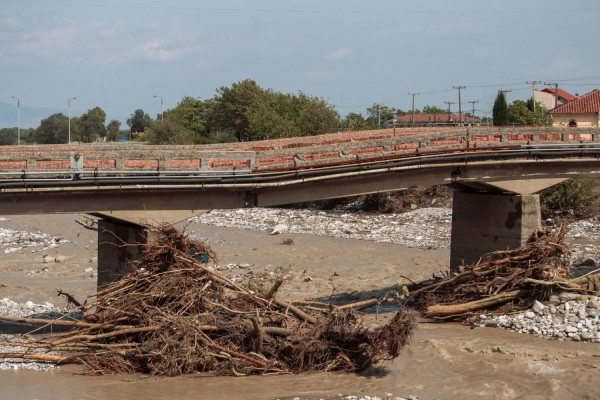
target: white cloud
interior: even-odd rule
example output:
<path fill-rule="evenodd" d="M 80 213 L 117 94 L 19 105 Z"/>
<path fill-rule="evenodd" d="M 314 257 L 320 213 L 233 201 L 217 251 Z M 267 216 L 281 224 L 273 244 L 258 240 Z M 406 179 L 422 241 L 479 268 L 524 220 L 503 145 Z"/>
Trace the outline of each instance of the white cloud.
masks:
<path fill-rule="evenodd" d="M 162 26 L 141 21 L 117 21 L 86 24 L 73 21 L 54 22 L 54 26 L 44 29 L 40 28 L 20 34 L 15 41 L 16 45 L 0 46 L 0 52 L 10 50 L 13 59 L 17 59 L 26 55 L 53 63 L 104 64 L 113 65 L 138 60 L 165 63 L 181 61 L 196 56 L 203 49 L 197 32 L 172 29 L 170 25 Z"/>
<path fill-rule="evenodd" d="M 77 47 L 77 43 L 81 41 L 80 29 L 74 25 L 69 25 L 45 30 L 36 30 L 23 36 L 20 45 L 21 50 L 27 53 L 31 53 L 47 55 L 52 55 L 66 51 L 75 47 Z"/>
<path fill-rule="evenodd" d="M 342 48 L 331 52 L 325 56 L 326 59 L 330 61 L 337 61 L 347 59 L 351 57 L 353 53 L 352 49 L 346 48 Z"/>
<path fill-rule="evenodd" d="M 181 61 L 187 58 L 194 56 L 202 50 L 202 46 L 198 44 L 193 36 L 182 40 L 181 37 L 187 37 L 184 35 L 176 35 L 179 37 L 168 37 L 164 39 L 152 39 L 139 43 L 135 46 L 134 53 L 146 60 L 160 62 L 174 62 Z"/>

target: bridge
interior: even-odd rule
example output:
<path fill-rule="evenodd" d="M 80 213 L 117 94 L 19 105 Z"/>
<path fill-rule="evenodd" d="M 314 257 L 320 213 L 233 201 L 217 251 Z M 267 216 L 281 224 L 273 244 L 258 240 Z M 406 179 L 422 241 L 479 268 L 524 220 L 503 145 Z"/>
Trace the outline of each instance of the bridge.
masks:
<path fill-rule="evenodd" d="M 127 259 L 135 258 L 140 250 L 138 246 L 116 247 L 115 242 L 141 243 L 145 240 L 144 227 L 148 222 L 166 220 L 174 223 L 210 209 L 270 206 L 435 185 L 450 185 L 454 190 L 450 267 L 475 261 L 485 252 L 519 246 L 541 222 L 538 191 L 570 178 L 600 176 L 600 130 L 596 128 L 519 128 L 449 127 L 445 128 L 399 128 L 354 132 L 341 132 L 310 137 L 288 138 L 266 141 L 195 146 L 153 146 L 126 144 L 11 146 L 0 148 L 0 215 L 83 212 L 99 216 L 99 284 L 113 280 Z"/>

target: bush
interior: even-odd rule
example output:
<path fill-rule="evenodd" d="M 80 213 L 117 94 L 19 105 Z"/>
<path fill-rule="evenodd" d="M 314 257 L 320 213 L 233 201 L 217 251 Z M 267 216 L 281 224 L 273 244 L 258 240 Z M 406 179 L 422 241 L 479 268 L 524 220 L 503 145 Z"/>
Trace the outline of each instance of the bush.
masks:
<path fill-rule="evenodd" d="M 540 198 L 543 218 L 550 218 L 558 214 L 568 213 L 580 218 L 589 217 L 597 213 L 600 208 L 600 181 L 596 178 L 578 178 L 565 181 L 561 183 L 545 189 L 540 192 Z"/>

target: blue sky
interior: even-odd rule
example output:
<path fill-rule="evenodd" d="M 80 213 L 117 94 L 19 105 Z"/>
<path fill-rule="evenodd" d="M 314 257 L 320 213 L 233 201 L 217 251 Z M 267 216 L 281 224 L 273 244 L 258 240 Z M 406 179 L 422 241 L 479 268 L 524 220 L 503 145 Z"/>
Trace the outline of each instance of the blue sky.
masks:
<path fill-rule="evenodd" d="M 17 125 L 16 96 L 21 100 L 22 127 L 38 127 L 40 119 L 58 111 L 67 114 L 67 98 L 78 97 L 70 104 L 73 117 L 99 105 L 107 114 L 107 118 L 124 121 L 139 107 L 154 117 L 160 112 L 160 99 L 152 96 L 163 96 L 165 109 L 173 108 L 183 96 L 213 97 L 218 87 L 253 78 L 260 86 L 284 92 L 302 92 L 327 99 L 343 116 L 350 112 L 364 113 L 374 102 L 407 110 L 412 106 L 410 92 L 422 93 L 414 99 L 417 109 L 429 104 L 445 108 L 444 101 L 458 102 L 458 93 L 452 86 L 467 86 L 462 92 L 463 110 L 472 110 L 468 100 L 478 100 L 476 114 L 489 114 L 498 89 L 512 89 L 507 100 L 524 99 L 532 95 L 527 81 L 557 82 L 566 91 L 583 94 L 600 86 L 600 3 L 596 0 L 557 1 L 553 0 L 454 1 L 348 0 L 285 0 L 221 1 L 153 0 L 0 0 L 0 128 Z"/>

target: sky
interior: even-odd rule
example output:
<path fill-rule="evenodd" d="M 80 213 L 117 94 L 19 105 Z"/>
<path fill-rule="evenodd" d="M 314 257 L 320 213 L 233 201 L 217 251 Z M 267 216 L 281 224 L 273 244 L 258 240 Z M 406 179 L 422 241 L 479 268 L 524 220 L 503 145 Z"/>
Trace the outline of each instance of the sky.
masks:
<path fill-rule="evenodd" d="M 525 82 L 559 83 L 559 87 L 573 94 L 583 94 L 600 87 L 600 2 L 596 0 L 500 0 L 410 0 L 301 0 L 221 0 L 217 1 L 167 0 L 0 0 L 0 128 L 17 126 L 19 100 L 22 128 L 37 127 L 42 119 L 56 112 L 68 114 L 68 98 L 77 98 L 71 101 L 71 117 L 98 106 L 107 113 L 107 123 L 114 118 L 124 122 L 138 108 L 155 117 L 160 113 L 162 96 L 164 110 L 172 108 L 186 95 L 206 99 L 215 96 L 217 88 L 252 78 L 263 88 L 288 93 L 301 92 L 327 100 L 343 116 L 351 112 L 366 114 L 366 109 L 376 103 L 409 111 L 414 92 L 416 109 L 430 104 L 446 109 L 449 100 L 452 113 L 458 111 L 458 91 L 452 87 L 461 86 L 462 111 L 471 111 L 474 100 L 477 115 L 490 115 L 497 90 L 507 90 L 508 102 L 531 97 L 532 85 Z"/>

